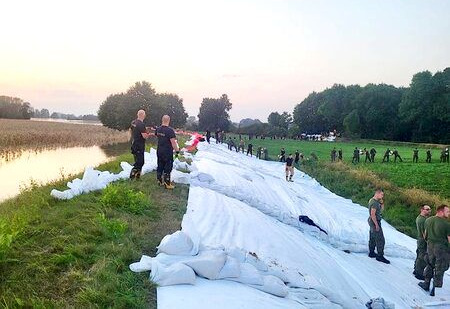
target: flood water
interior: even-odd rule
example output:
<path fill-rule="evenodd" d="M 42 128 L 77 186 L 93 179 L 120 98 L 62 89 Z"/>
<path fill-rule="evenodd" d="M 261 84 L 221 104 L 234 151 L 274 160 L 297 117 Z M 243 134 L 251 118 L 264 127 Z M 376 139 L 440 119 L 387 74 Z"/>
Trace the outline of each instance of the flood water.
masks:
<path fill-rule="evenodd" d="M 37 152 L 33 151 L 25 151 L 18 157 L 9 161 L 0 158 L 0 201 L 17 195 L 20 191 L 21 186 L 29 186 L 32 180 L 40 184 L 44 184 L 54 180 L 60 179 L 62 175 L 76 174 L 82 172 L 86 167 L 90 166 L 94 167 L 100 164 L 111 160 L 115 157 L 126 152 L 130 148 L 128 143 L 104 146 L 80 147 L 62 148 Z"/>

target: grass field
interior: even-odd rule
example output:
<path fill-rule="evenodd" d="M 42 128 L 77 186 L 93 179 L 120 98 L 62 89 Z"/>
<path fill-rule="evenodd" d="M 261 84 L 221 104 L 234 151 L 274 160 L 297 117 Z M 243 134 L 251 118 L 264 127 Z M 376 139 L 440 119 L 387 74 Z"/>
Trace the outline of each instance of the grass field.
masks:
<path fill-rule="evenodd" d="M 89 146 L 127 142 L 130 137 L 129 132 L 125 131 L 119 131 L 96 125 L 49 122 L 40 121 L 22 120 L 0 119 L 0 156 L 6 157 L 11 155 L 13 158 L 15 153 L 19 152 L 23 149 L 29 149 L 38 150 L 46 148 L 60 147 Z"/>
<path fill-rule="evenodd" d="M 256 139 L 252 140 L 254 152 L 258 146 L 267 148 L 271 160 L 277 160 L 282 146 L 286 149 L 287 154 L 292 153 L 298 150 L 304 154 L 307 159 L 302 162 L 300 169 L 312 176 L 331 191 L 362 205 L 367 205 L 368 200 L 373 194 L 373 190 L 377 187 L 383 187 L 386 192 L 386 209 L 384 213 L 384 218 L 399 230 L 412 236 L 416 237 L 415 220 L 418 213 L 418 207 L 425 203 L 435 206 L 442 203 L 449 203 L 450 193 L 450 165 L 446 163 L 439 163 L 440 151 L 444 145 L 431 145 L 374 141 L 340 142 L 320 142 L 289 140 Z M 374 163 L 365 163 L 362 155 L 359 164 L 351 164 L 354 147 L 370 149 L 374 146 L 377 151 Z M 398 150 L 404 162 L 393 163 L 392 158 L 390 163 L 381 163 L 383 155 L 387 147 Z M 343 150 L 343 162 L 331 163 L 330 154 L 333 147 Z M 413 150 L 417 146 L 419 150 L 419 163 L 412 163 Z M 432 163 L 425 163 L 426 152 L 429 146 L 432 152 Z M 311 159 L 311 152 L 318 156 L 318 162 Z"/>
<path fill-rule="evenodd" d="M 148 274 L 134 274 L 128 268 L 129 264 L 139 260 L 142 254 L 155 256 L 155 248 L 164 236 L 180 229 L 181 220 L 187 205 L 188 186 L 178 184 L 173 192 L 157 186 L 155 173 L 150 173 L 142 177 L 140 181 L 120 181 L 112 184 L 105 190 L 82 195 L 67 201 L 56 200 L 50 196 L 51 189 L 56 188 L 64 191 L 68 178 L 42 187 L 31 186 L 15 198 L 0 203 L 0 308 L 156 308 L 156 288 L 148 279 Z M 102 165 L 97 169 L 118 172 L 120 161 L 133 162 L 131 154 L 125 154 L 110 162 Z"/>

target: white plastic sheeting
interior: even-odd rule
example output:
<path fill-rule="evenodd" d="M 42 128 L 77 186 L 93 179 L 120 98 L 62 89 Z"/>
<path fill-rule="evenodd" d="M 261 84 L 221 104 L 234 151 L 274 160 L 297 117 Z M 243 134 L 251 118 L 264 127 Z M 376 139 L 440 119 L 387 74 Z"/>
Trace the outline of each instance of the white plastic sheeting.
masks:
<path fill-rule="evenodd" d="M 217 308 L 364 308 L 368 300 L 380 297 L 400 308 L 422 307 L 448 308 L 450 304 L 450 279 L 447 272 L 444 279 L 444 287 L 437 292 L 438 296 L 433 298 L 417 286 L 418 281 L 412 275 L 416 247 L 415 240 L 397 231 L 386 222 L 382 222 L 386 240 L 386 255 L 392 262 L 389 266 L 367 257 L 368 224 L 368 209 L 334 194 L 306 175 L 296 170 L 293 183 L 285 182 L 283 163 L 263 161 L 230 151 L 223 145 L 201 143 L 194 159 L 196 170 L 190 176 L 191 185 L 187 211 L 183 221 L 187 220 L 192 223 L 182 227 L 182 231 L 188 234 L 193 232 L 199 235 L 202 243 L 200 247 L 224 248 L 227 255 L 242 261 L 249 261 L 247 252 L 252 252 L 280 280 L 285 282 L 289 292 L 286 297 L 277 297 L 254 288 L 249 281 L 243 283 L 229 282 L 233 279 L 221 280 L 208 280 L 197 278 L 195 285 L 166 286 L 158 288 L 158 308 L 210 308 L 212 303 Z M 314 228 L 297 222 L 298 215 L 307 215 L 328 232 L 328 236 Z M 174 258 L 159 254 L 156 258 L 169 260 Z"/>
<path fill-rule="evenodd" d="M 93 191 L 104 189 L 110 183 L 122 179 L 128 179 L 132 168 L 132 165 L 127 162 L 121 162 L 120 164 L 122 171 L 116 174 L 106 171 L 100 171 L 96 170 L 91 167 L 86 168 L 82 178 L 81 179 L 77 178 L 67 183 L 68 190 L 61 191 L 54 189 L 50 192 L 52 196 L 58 199 L 71 199 L 76 196 Z M 173 170 L 171 174 L 171 180 L 177 183 L 189 184 L 190 176 L 188 172 L 195 170 L 195 167 L 183 162 L 182 163 L 177 157 L 174 161 Z M 157 159 L 156 150 L 151 147 L 150 152 L 144 152 L 144 164 L 142 170 L 142 174 L 146 174 L 157 169 Z M 187 152 L 186 157 L 192 158 Z"/>

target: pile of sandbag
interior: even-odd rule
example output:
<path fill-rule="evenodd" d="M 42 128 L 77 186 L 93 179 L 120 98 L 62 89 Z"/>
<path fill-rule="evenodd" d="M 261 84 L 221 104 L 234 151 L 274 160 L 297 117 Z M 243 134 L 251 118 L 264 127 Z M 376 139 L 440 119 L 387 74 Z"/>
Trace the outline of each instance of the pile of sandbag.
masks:
<path fill-rule="evenodd" d="M 116 174 L 106 171 L 100 171 L 96 170 L 91 167 L 86 168 L 84 173 L 82 179 L 77 178 L 67 183 L 68 190 L 61 191 L 54 189 L 50 192 L 52 196 L 58 199 L 71 199 L 76 196 L 93 191 L 104 189 L 110 183 L 122 179 L 128 179 L 132 168 L 132 165 L 127 162 L 121 162 L 120 164 L 122 171 Z M 171 178 L 174 182 L 179 183 L 188 184 L 190 180 L 190 177 L 188 173 L 180 172 L 179 170 L 189 172 L 195 170 L 194 166 L 181 161 L 177 158 L 174 162 L 174 168 L 171 175 Z M 144 163 L 141 174 L 145 174 L 157 169 L 157 154 L 155 149 L 151 148 L 149 152 L 144 152 Z"/>
<path fill-rule="evenodd" d="M 155 258 L 143 255 L 139 262 L 129 265 L 130 269 L 135 272 L 150 271 L 150 280 L 161 286 L 181 284 L 195 284 L 195 277 L 199 276 L 211 280 L 229 280 L 242 283 L 270 294 L 282 297 L 288 296 L 287 278 L 281 270 L 272 265 L 268 267 L 255 253 L 247 252 L 239 248 L 225 249 L 221 247 L 214 248 L 201 245 L 198 236 L 194 235 L 192 238 L 183 231 L 178 231 L 170 235 L 165 236 L 158 247 L 158 254 Z"/>

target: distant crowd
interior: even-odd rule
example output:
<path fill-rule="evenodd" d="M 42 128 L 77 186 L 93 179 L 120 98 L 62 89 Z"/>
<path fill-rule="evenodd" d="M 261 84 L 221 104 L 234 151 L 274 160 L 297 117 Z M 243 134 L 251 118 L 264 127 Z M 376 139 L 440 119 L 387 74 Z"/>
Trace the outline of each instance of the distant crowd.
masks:
<path fill-rule="evenodd" d="M 365 148 L 361 149 L 355 147 L 354 151 L 353 149 L 352 163 L 356 164 L 360 162 L 360 157 L 363 156 L 365 157 L 364 162 L 374 163 L 377 152 L 373 147 L 369 150 Z M 394 163 L 398 162 L 403 162 L 403 160 L 397 149 L 393 149 L 387 148 L 382 159 L 382 163 L 390 162 L 392 155 Z M 342 161 L 343 154 L 342 153 L 342 149 L 336 150 L 335 146 L 330 152 L 331 162 Z M 442 149 L 440 155 L 440 161 L 441 163 L 445 162 L 449 163 L 449 147 L 445 147 L 447 148 Z M 415 148 L 412 152 L 412 157 L 413 163 L 419 163 L 419 149 Z M 432 155 L 431 149 L 427 149 L 425 163 L 431 163 Z"/>

